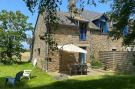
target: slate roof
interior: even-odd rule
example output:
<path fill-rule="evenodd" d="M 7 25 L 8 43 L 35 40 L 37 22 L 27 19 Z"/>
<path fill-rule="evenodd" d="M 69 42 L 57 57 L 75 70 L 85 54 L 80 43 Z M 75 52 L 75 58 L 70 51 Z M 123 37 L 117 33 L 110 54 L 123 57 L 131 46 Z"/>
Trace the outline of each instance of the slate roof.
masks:
<path fill-rule="evenodd" d="M 89 25 L 88 24 L 89 28 L 98 30 L 99 28 L 91 21 L 93 21 L 100 18 L 100 17 L 104 15 L 103 13 L 99 13 L 91 11 L 83 11 L 81 14 L 81 18 L 80 19 L 78 18 L 74 18 L 74 20 L 86 21 L 90 24 Z M 69 19 L 69 13 L 65 12 L 58 12 L 57 15 L 60 20 L 59 19 L 59 24 L 69 25 L 73 26 L 77 26 L 75 24 L 71 19 L 70 17 Z"/>
<path fill-rule="evenodd" d="M 84 17 L 84 18 L 89 20 L 90 21 L 91 21 L 95 20 L 101 17 L 102 15 L 103 17 L 103 13 L 101 13 L 90 11 L 86 11 L 86 10 L 82 12 L 81 16 Z"/>
<path fill-rule="evenodd" d="M 76 26 L 75 23 L 74 23 L 67 17 L 68 13 L 64 12 L 58 12 L 57 15 L 59 19 L 59 24 L 69 25 L 74 26 Z"/>
<path fill-rule="evenodd" d="M 98 28 L 94 23 L 90 21 L 88 25 L 89 28 L 92 29 L 99 30 L 99 26 Z"/>

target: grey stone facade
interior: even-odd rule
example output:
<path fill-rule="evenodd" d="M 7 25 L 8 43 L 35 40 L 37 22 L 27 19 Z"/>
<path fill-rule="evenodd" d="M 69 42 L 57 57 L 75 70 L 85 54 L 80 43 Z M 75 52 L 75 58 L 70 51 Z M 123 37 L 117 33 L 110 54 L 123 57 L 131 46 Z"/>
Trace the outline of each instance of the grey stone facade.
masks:
<path fill-rule="evenodd" d="M 98 57 L 98 52 L 101 51 L 111 51 L 112 49 L 110 48 L 115 47 L 119 50 L 124 50 L 124 49 L 121 45 L 121 40 L 113 41 L 112 42 L 111 38 L 108 38 L 108 35 L 101 34 L 99 31 L 88 28 L 87 27 L 87 32 L 86 36 L 87 40 L 85 41 L 80 41 L 79 37 L 80 35 L 79 29 L 75 26 L 71 25 L 66 25 L 62 24 L 60 25 L 59 25 L 57 30 L 54 33 L 56 34 L 53 34 L 55 39 L 59 46 L 60 45 L 69 44 L 73 44 L 80 47 L 86 47 L 87 52 L 86 57 L 86 63 L 89 64 L 90 62 L 90 56 L 91 52 L 93 52 L 95 57 L 99 58 Z M 58 50 L 58 51 L 53 54 L 55 55 L 50 55 L 51 58 L 50 59 L 47 63 L 45 59 L 46 55 L 46 45 L 44 40 L 40 39 L 40 35 L 41 36 L 45 33 L 47 29 L 44 20 L 43 15 L 39 15 L 36 25 L 36 26 L 34 34 L 34 42 L 33 47 L 32 60 L 37 59 L 37 66 L 45 71 L 47 66 L 48 71 L 56 71 L 60 72 L 63 71 L 67 71 L 70 64 L 78 63 L 79 53 L 71 53 Z"/>

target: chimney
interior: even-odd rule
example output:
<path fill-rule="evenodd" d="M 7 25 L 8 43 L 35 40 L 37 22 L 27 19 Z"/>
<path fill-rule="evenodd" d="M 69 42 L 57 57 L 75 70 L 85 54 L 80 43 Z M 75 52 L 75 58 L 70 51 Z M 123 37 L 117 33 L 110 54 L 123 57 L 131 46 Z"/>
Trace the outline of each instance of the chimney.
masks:
<path fill-rule="evenodd" d="M 75 16 L 75 13 L 77 13 L 76 2 L 76 0 L 68 0 L 68 7 L 70 16 L 73 17 Z"/>

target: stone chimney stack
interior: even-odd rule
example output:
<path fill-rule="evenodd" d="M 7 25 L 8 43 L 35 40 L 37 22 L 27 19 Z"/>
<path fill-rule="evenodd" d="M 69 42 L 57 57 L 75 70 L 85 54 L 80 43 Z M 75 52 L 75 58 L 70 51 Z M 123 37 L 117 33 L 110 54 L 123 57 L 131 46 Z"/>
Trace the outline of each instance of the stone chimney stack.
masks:
<path fill-rule="evenodd" d="M 68 7 L 70 16 L 73 17 L 75 16 L 75 13 L 77 13 L 76 2 L 76 0 L 68 0 Z"/>

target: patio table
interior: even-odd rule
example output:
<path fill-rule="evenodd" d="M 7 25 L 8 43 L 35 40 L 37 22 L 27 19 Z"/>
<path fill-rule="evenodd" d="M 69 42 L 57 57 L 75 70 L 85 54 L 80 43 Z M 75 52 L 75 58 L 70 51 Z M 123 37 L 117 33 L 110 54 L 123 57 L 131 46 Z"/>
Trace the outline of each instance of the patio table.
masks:
<path fill-rule="evenodd" d="M 87 74 L 87 65 L 85 64 L 74 64 L 70 66 L 71 68 L 70 73 L 73 74 L 71 73 L 77 74 L 78 74 L 78 73 L 82 75 L 83 74 Z"/>

